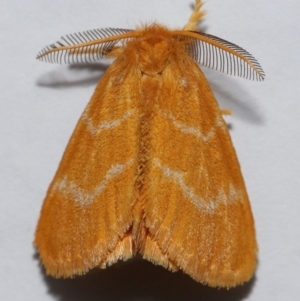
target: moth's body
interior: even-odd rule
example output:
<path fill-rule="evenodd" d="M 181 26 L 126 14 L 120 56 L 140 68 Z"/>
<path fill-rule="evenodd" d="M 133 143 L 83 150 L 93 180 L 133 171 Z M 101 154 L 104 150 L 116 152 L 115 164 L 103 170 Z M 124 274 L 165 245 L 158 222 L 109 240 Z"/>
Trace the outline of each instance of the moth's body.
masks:
<path fill-rule="evenodd" d="M 148 260 L 173 270 L 181 269 L 196 280 L 210 285 L 231 287 L 248 280 L 255 270 L 257 247 L 253 219 L 248 198 L 236 155 L 220 110 L 207 81 L 190 54 L 188 40 L 176 36 L 173 31 L 154 23 L 132 33 L 133 38 L 125 42 L 123 46 L 112 49 L 108 55 L 116 58 L 100 81 L 71 138 L 54 179 L 49 188 L 43 207 L 36 233 L 35 243 L 48 273 L 57 277 L 69 277 L 87 272 L 91 268 L 110 265 L 120 259 L 129 259 L 139 252 Z M 77 50 L 70 50 L 71 55 Z"/>

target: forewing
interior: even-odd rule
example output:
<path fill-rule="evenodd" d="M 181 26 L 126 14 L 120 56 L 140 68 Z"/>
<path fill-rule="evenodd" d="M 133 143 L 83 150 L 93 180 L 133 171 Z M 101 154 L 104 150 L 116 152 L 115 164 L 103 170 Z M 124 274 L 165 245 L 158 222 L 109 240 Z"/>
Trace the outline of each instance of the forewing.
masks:
<path fill-rule="evenodd" d="M 126 259 L 132 256 L 131 237 L 128 231 L 132 223 L 132 216 L 131 212 L 134 200 L 133 181 L 136 169 L 135 162 L 136 153 L 137 105 L 138 96 L 132 88 L 132 82 L 137 80 L 135 71 L 118 60 L 109 68 L 101 80 L 90 102 L 84 112 L 70 140 L 56 174 L 46 196 L 36 232 L 35 244 L 48 274 L 58 277 L 67 277 L 77 274 L 81 274 L 96 266 L 103 266 L 111 264 L 120 258 Z"/>
<path fill-rule="evenodd" d="M 223 286 L 230 287 L 247 280 L 251 277 L 256 266 L 256 256 L 257 250 L 251 209 L 237 158 L 227 128 L 211 90 L 203 74 L 196 64 L 188 56 L 180 60 L 172 62 L 162 75 L 163 84 L 154 110 L 151 131 L 150 172 L 147 180 L 148 198 L 144 205 L 146 225 L 149 234 L 143 254 L 146 258 L 173 270 L 179 268 L 198 281 L 214 286 Z"/>

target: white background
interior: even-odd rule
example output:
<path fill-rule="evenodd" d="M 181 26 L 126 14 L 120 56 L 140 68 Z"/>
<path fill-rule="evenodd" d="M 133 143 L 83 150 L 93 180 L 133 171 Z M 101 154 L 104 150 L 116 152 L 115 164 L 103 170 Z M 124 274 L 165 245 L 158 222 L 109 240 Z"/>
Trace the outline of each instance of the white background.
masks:
<path fill-rule="evenodd" d="M 43 47 L 57 40 L 61 35 L 89 29 L 107 27 L 133 28 L 145 21 L 158 21 L 172 27 L 182 28 L 191 13 L 192 0 L 110 0 L 66 0 L 62 1 L 44 0 L 2 0 L 0 11 L 0 225 L 0 300 L 6 301 L 49 300 L 157 300 L 164 301 L 179 300 L 266 301 L 299 300 L 300 290 L 300 199 L 300 98 L 300 27 L 299 22 L 300 4 L 299 0 L 207 0 L 205 7 L 208 13 L 203 26 L 205 31 L 242 46 L 256 57 L 266 72 L 266 80 L 262 82 L 253 82 L 204 69 L 222 107 L 233 110 L 234 116 L 225 118 L 231 126 L 230 132 L 239 157 L 255 217 L 258 240 L 260 248 L 258 269 L 254 280 L 243 286 L 228 291 L 209 288 L 195 282 L 182 273 L 172 273 L 141 260 L 127 262 L 79 279 L 71 280 L 55 280 L 44 275 L 31 243 L 45 192 L 53 176 L 68 140 L 103 71 L 94 65 L 74 68 L 43 63 L 35 60 L 36 53 Z"/>

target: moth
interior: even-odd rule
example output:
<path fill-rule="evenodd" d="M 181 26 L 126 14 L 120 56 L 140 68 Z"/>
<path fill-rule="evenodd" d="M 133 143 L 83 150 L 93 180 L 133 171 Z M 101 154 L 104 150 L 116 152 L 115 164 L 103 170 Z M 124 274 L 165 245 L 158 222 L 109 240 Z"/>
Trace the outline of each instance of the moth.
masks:
<path fill-rule="evenodd" d="M 197 31 L 197 25 L 203 16 L 202 1 L 196 0 L 195 7 L 187 25 L 181 30 L 172 30 L 156 23 L 132 30 L 110 28 L 91 30 L 65 36 L 59 41 L 43 49 L 38 55 L 37 59 L 57 63 L 73 63 L 99 61 L 104 57 L 116 58 L 101 79 L 89 103 L 83 113 L 69 142 L 54 178 L 48 190 L 37 226 L 34 242 L 47 273 L 55 277 L 70 277 L 83 274 L 94 268 L 104 268 L 120 260 L 127 260 L 139 252 L 145 259 L 173 271 L 180 269 L 197 281 L 215 287 L 232 287 L 251 279 L 257 264 L 257 247 L 253 217 L 240 168 L 223 115 L 229 112 L 219 108 L 209 84 L 198 65 L 202 65 L 227 73 L 255 80 L 263 80 L 265 75 L 257 60 L 243 49 L 236 45 L 212 35 Z"/>

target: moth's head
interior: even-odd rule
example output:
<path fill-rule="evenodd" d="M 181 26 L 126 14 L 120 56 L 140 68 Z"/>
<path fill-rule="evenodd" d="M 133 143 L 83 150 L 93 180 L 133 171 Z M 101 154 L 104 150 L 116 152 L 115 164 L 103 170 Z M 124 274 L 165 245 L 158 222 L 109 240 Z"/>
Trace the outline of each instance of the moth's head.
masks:
<path fill-rule="evenodd" d="M 137 39 L 135 47 L 135 51 L 137 55 L 138 63 L 140 69 L 143 74 L 151 75 L 158 74 L 162 74 L 165 69 L 169 64 L 172 59 L 172 55 L 174 51 L 175 47 L 174 42 L 175 42 L 170 33 L 170 30 L 160 25 L 155 24 L 151 26 L 146 26 L 141 32 L 141 36 Z"/>

